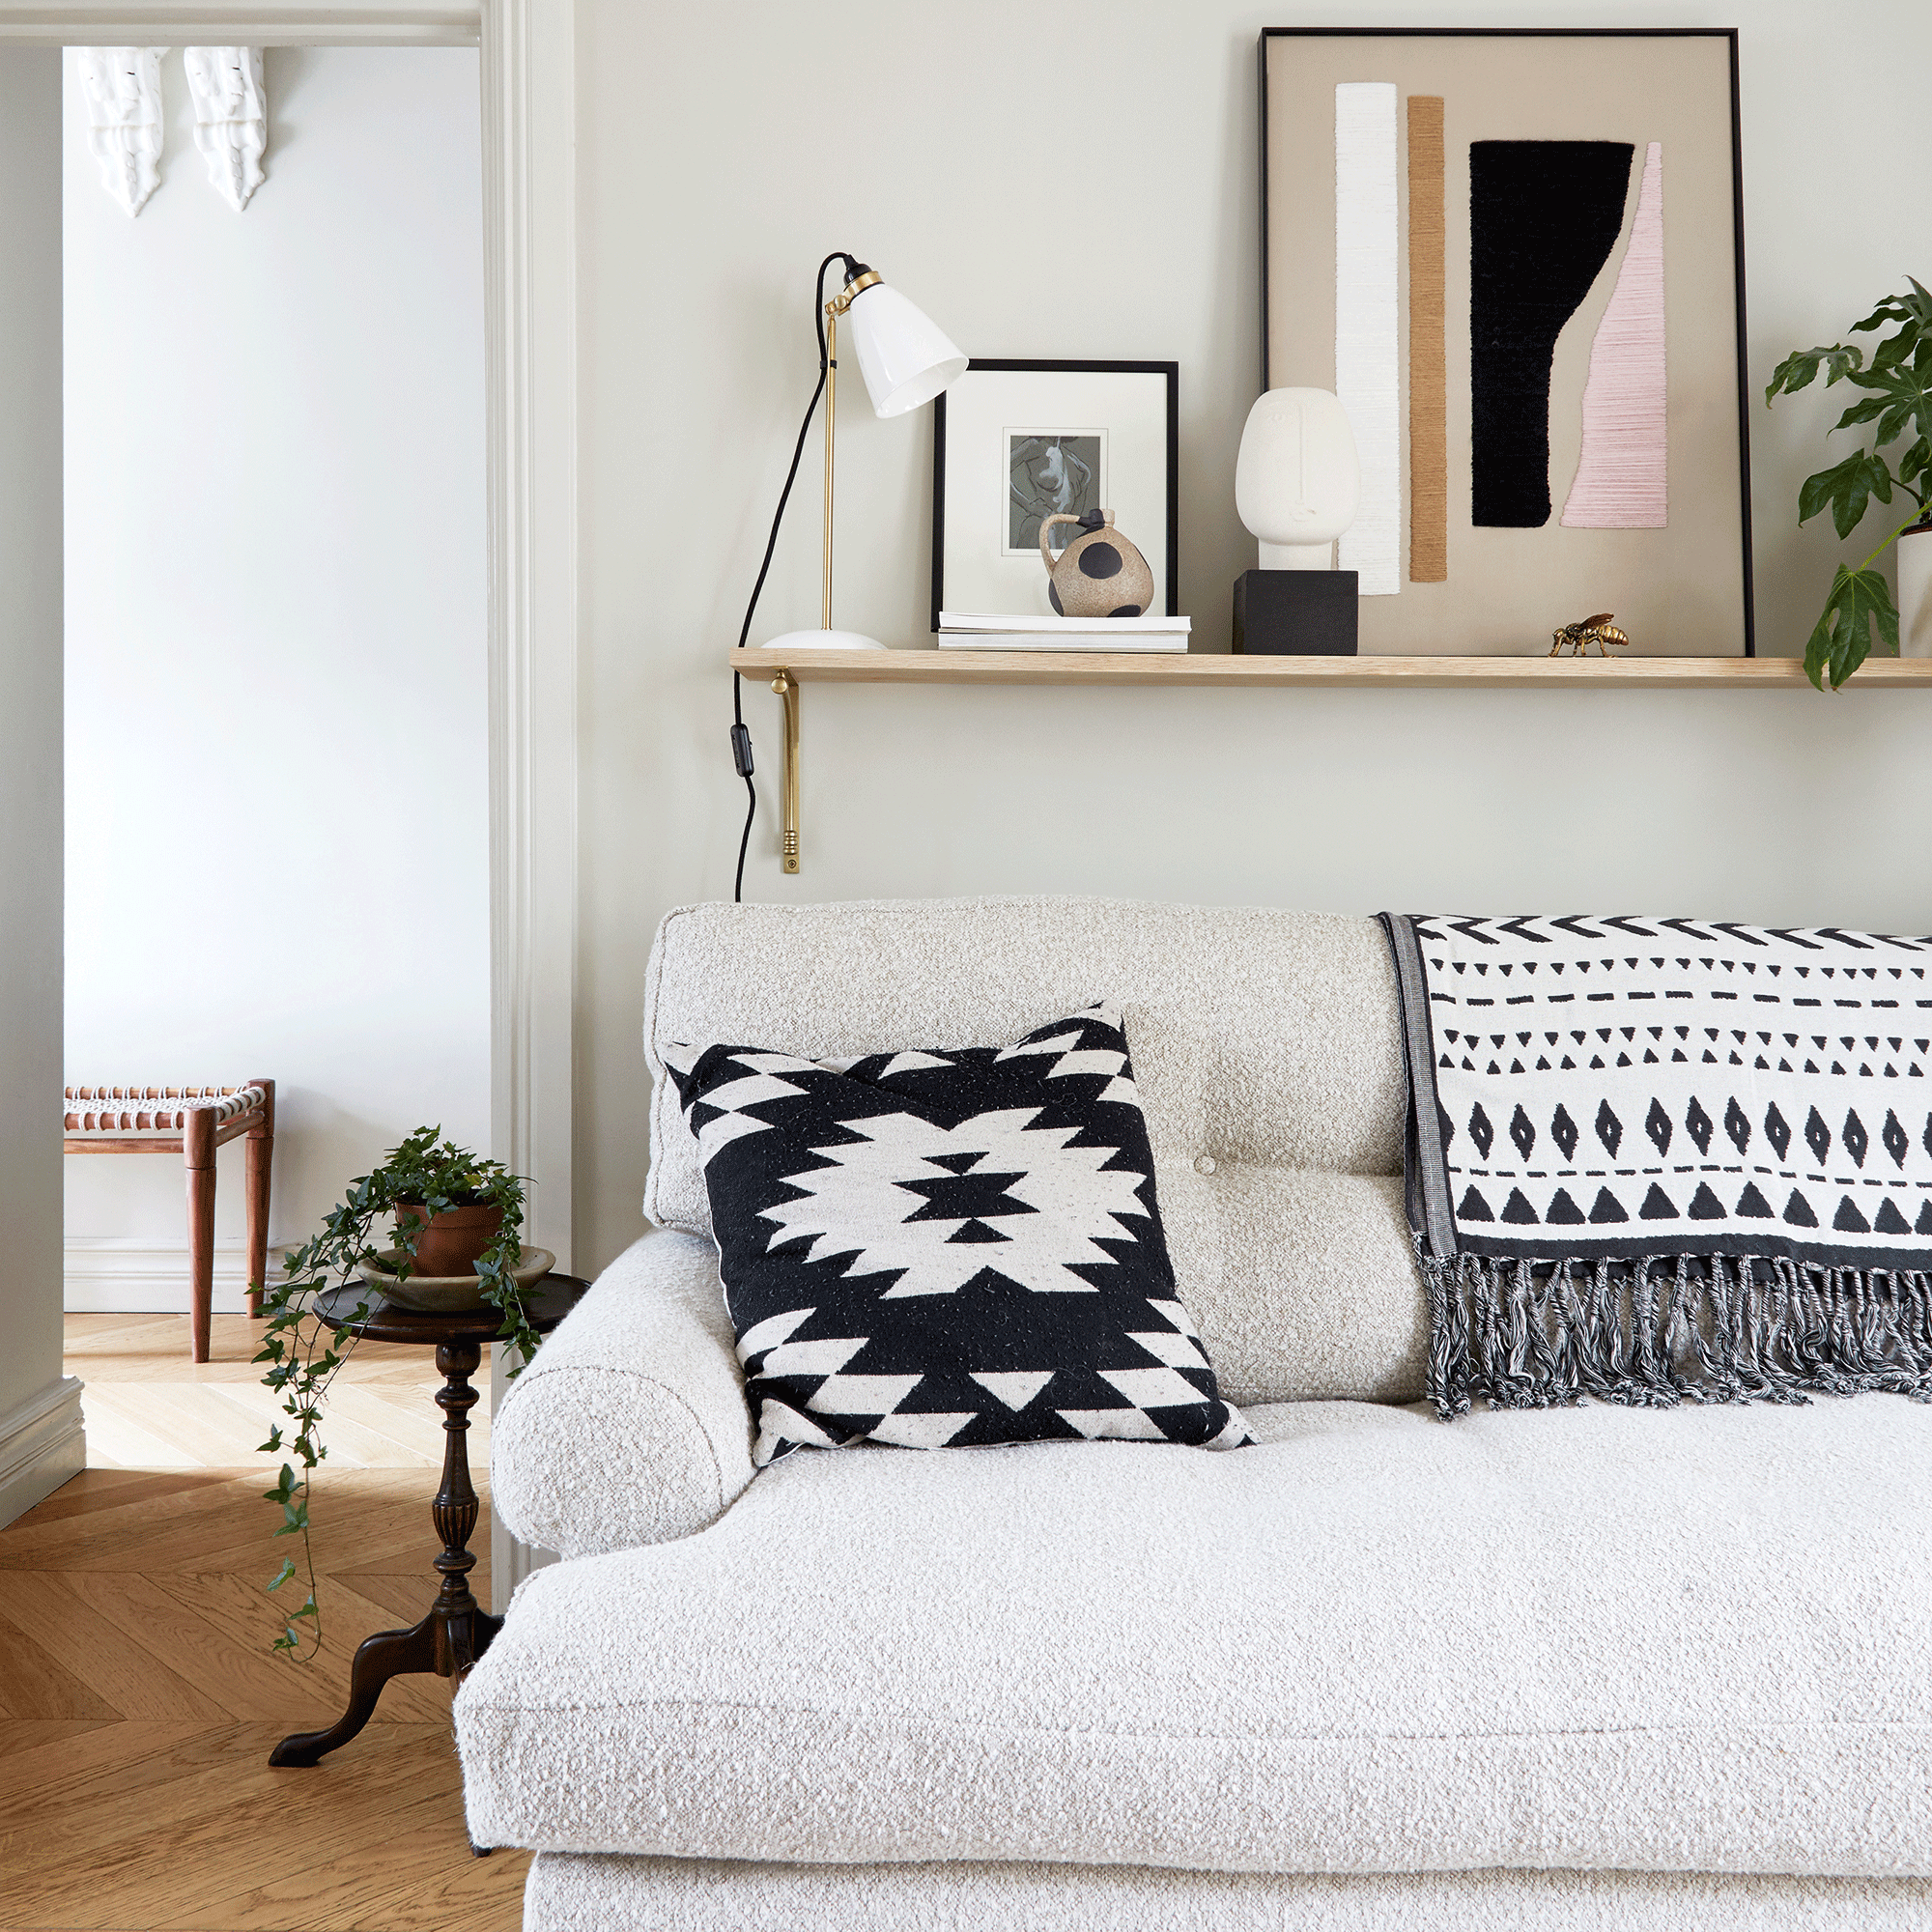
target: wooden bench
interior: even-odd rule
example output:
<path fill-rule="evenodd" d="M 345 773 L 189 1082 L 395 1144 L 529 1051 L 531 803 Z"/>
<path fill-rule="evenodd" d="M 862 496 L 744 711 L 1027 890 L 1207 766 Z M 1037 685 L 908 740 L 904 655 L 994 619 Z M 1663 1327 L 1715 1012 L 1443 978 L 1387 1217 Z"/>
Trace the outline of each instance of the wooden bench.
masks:
<path fill-rule="evenodd" d="M 191 1304 L 191 1359 L 197 1363 L 209 1360 L 217 1147 L 244 1135 L 249 1315 L 259 1317 L 266 1267 L 274 1122 L 275 1081 L 262 1077 L 241 1087 L 69 1086 L 63 1092 L 64 1152 L 72 1153 L 183 1153 L 185 1162 Z"/>

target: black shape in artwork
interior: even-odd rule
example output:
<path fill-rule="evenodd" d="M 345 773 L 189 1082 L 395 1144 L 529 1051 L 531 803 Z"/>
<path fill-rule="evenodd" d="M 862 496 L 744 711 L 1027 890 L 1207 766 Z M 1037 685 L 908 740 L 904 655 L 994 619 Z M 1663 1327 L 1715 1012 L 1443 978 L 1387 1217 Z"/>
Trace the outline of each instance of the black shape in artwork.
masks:
<path fill-rule="evenodd" d="M 1527 1160 L 1532 1152 L 1536 1139 L 1536 1130 L 1522 1107 L 1519 1105 L 1514 1112 L 1509 1130 L 1511 1138 L 1517 1148 L 1520 1158 Z"/>
<path fill-rule="evenodd" d="M 1502 1222 L 1519 1225 L 1535 1225 L 1538 1218 L 1531 1205 L 1520 1188 L 1513 1188 L 1501 1215 Z"/>
<path fill-rule="evenodd" d="M 1725 1131 L 1741 1155 L 1747 1151 L 1751 1135 L 1750 1124 L 1734 1095 L 1728 1102 L 1724 1119 Z"/>
<path fill-rule="evenodd" d="M 1832 1141 L 1831 1131 L 1817 1109 L 1813 1106 L 1808 1115 L 1804 1129 L 1804 1138 L 1818 1163 L 1823 1163 L 1830 1149 Z"/>
<path fill-rule="evenodd" d="M 1494 1138 L 1493 1126 L 1481 1104 L 1477 1103 L 1470 1112 L 1469 1130 L 1483 1159 L 1488 1160 Z"/>
<path fill-rule="evenodd" d="M 1661 1220 L 1680 1218 L 1678 1210 L 1658 1184 L 1652 1183 L 1638 1212 L 1644 1220 Z"/>
<path fill-rule="evenodd" d="M 1714 1130 L 1714 1124 L 1698 1099 L 1693 1095 L 1687 1110 L 1685 1124 L 1701 1155 L 1708 1153 Z"/>
<path fill-rule="evenodd" d="M 1895 1111 L 1889 1110 L 1881 1135 L 1882 1144 L 1896 1165 L 1902 1169 L 1910 1144 L 1909 1136 L 1896 1115 Z"/>
<path fill-rule="evenodd" d="M 1849 1111 L 1841 1130 L 1841 1142 L 1856 1165 L 1861 1169 L 1869 1144 L 1868 1134 L 1855 1109 Z"/>
<path fill-rule="evenodd" d="M 1595 1122 L 1595 1128 L 1599 1138 L 1613 1159 L 1616 1155 L 1622 1137 L 1622 1123 L 1605 1098 L 1601 1104 Z"/>
<path fill-rule="evenodd" d="M 1754 1183 L 1747 1183 L 1738 1201 L 1736 1211 L 1740 1217 L 1752 1218 L 1775 1218 L 1775 1212 Z"/>
<path fill-rule="evenodd" d="M 1540 527 L 1549 521 L 1549 396 L 1553 352 L 1562 328 L 1589 292 L 1621 232 L 1634 155 L 1632 144 L 1606 141 L 1491 141 L 1470 144 L 1472 521 L 1477 526 Z"/>
<path fill-rule="evenodd" d="M 1653 1098 L 1645 1122 L 1646 1132 L 1657 1149 L 1660 1158 L 1667 1153 L 1673 1131 L 1671 1120 L 1658 1099 Z"/>
<path fill-rule="evenodd" d="M 1850 1233 L 1862 1234 L 1870 1233 L 1870 1225 L 1850 1196 L 1842 1195 L 1833 1225 L 1835 1231 Z"/>
<path fill-rule="evenodd" d="M 1774 1101 L 1768 1108 L 1765 1120 L 1765 1130 L 1779 1160 L 1786 1157 L 1791 1138 L 1791 1129 Z"/>
<path fill-rule="evenodd" d="M 1563 1105 L 1559 1102 L 1551 1121 L 1550 1131 L 1560 1150 L 1566 1162 L 1573 1159 L 1578 1140 L 1578 1129 Z M 1570 1064 L 1566 1059 L 1565 1065 Z"/>
<path fill-rule="evenodd" d="M 1914 1232 L 1918 1235 L 1932 1236 L 1932 1200 L 1927 1200 L 1921 1206 L 1914 1227 Z"/>
<path fill-rule="evenodd" d="M 1794 1188 L 1789 1197 L 1783 1217 L 1788 1224 L 1814 1229 L 1818 1224 L 1815 1214 L 1800 1191 Z"/>

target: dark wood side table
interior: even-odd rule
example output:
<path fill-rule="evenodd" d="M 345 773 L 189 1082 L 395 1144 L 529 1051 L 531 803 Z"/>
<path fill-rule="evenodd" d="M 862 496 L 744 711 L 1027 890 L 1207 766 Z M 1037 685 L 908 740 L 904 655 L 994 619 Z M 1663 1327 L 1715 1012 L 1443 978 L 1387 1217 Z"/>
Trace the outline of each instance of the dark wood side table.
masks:
<path fill-rule="evenodd" d="M 361 1643 L 353 1659 L 349 1705 L 334 1725 L 323 1731 L 294 1734 L 282 1740 L 270 1754 L 271 1767 L 314 1767 L 324 1754 L 352 1740 L 371 1719 L 383 1685 L 399 1674 L 428 1673 L 459 1679 L 487 1650 L 502 1621 L 479 1605 L 467 1579 L 477 1559 L 467 1547 L 480 1512 L 468 1463 L 469 1411 L 478 1398 L 469 1380 L 501 1324 L 495 1308 L 453 1314 L 423 1313 L 381 1301 L 359 1324 L 351 1320 L 365 1291 L 353 1285 L 326 1292 L 315 1298 L 315 1312 L 326 1325 L 380 1342 L 432 1345 L 446 1385 L 434 1398 L 445 1415 L 446 1442 L 441 1486 L 432 1504 L 433 1522 L 445 1547 L 433 1562 L 443 1580 L 430 1611 L 411 1629 L 373 1634 Z M 540 1335 L 553 1331 L 588 1290 L 588 1281 L 554 1272 L 543 1278 L 525 1302 L 530 1324 Z"/>

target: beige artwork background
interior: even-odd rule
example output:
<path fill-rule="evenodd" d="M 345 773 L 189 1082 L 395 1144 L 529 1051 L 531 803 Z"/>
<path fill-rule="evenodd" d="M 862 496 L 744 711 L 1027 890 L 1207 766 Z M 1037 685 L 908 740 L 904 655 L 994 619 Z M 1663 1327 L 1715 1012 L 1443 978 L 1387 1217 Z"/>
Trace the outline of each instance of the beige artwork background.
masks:
<path fill-rule="evenodd" d="M 1638 655 L 1742 655 L 1745 643 L 1729 55 L 1723 37 L 1288 36 L 1266 42 L 1267 378 L 1270 385 L 1334 386 L 1334 86 L 1343 81 L 1392 81 L 1399 91 L 1398 128 L 1401 422 L 1403 444 L 1401 591 L 1360 600 L 1360 650 L 1377 655 L 1512 655 L 1547 652 L 1556 626 L 1611 610 Z M 1618 140 L 1634 148 L 1622 229 L 1603 270 L 1557 341 L 1550 392 L 1550 521 L 1539 529 L 1477 528 L 1471 523 L 1468 146 L 1477 139 Z M 1650 530 L 1564 529 L 1559 521 L 1580 453 L 1581 404 L 1592 342 L 1625 255 L 1647 142 L 1662 142 L 1667 360 L 1668 526 Z M 1435 584 L 1409 581 L 1406 98 L 1436 94 L 1444 99 L 1449 576 Z"/>

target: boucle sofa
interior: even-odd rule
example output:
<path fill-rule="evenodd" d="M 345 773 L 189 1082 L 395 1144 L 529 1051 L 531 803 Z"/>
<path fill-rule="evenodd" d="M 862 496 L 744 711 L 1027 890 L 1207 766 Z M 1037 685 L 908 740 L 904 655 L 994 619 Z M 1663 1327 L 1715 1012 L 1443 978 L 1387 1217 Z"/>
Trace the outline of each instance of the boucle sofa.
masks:
<path fill-rule="evenodd" d="M 1401 1079 L 1393 986 L 1380 931 L 1368 920 L 1076 900 L 1015 899 L 804 907 L 693 906 L 666 920 L 650 961 L 644 1029 L 654 1078 L 648 1235 L 612 1264 L 514 1388 L 494 1422 L 495 1502 L 511 1527 L 566 1559 L 530 1577 L 455 1705 L 470 1830 L 478 1845 L 534 1847 L 526 1925 L 586 1932 L 1068 1928 L 1397 1930 L 1926 1927 L 1932 1910 L 1932 1411 L 1889 1394 L 1790 1406 L 1582 1407 L 1437 1421 L 1420 1406 L 1424 1318 L 1400 1204 Z M 1261 1445 L 1227 1454 L 1121 1441 L 953 1451 L 803 1451 L 756 1473 L 695 1149 L 662 1071 L 665 1042 L 729 1038 L 824 1057 L 903 1046 L 998 1043 L 1101 997 L 1123 1008 L 1178 1277 L 1230 1399 L 1243 1406 Z"/>

